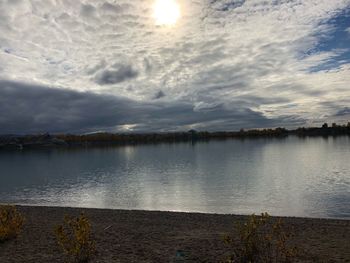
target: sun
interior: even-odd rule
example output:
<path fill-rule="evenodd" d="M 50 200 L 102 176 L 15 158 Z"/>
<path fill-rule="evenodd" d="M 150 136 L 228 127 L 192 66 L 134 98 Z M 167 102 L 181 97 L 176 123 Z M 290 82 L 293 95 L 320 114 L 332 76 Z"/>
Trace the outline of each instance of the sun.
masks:
<path fill-rule="evenodd" d="M 180 8 L 179 4 L 174 0 L 156 0 L 155 4 L 154 2 L 153 15 L 154 17 L 157 25 L 173 25 L 177 22 L 181 15 Z"/>

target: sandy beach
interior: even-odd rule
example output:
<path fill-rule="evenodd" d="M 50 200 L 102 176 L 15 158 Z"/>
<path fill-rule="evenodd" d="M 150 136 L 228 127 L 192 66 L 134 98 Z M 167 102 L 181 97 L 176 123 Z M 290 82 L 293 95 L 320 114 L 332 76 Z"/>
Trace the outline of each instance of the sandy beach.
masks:
<path fill-rule="evenodd" d="M 113 210 L 49 207 L 28 207 L 22 206 L 17 209 L 27 218 L 21 235 L 15 240 L 0 244 L 0 263 L 6 263 L 33 262 L 37 263 L 46 262 L 63 262 L 64 258 L 56 242 L 53 230 L 56 225 L 62 222 L 64 215 L 79 215 L 82 211 L 90 220 L 92 225 L 98 253 L 92 262 L 218 262 L 224 259 L 229 249 L 223 242 L 223 235 L 228 234 L 235 236 L 235 224 L 247 218 L 245 216 L 164 212 Z M 299 249 L 298 262 L 350 262 L 350 220 L 344 220 L 289 218 L 283 218 L 287 229 L 292 230 L 294 234 L 292 242 L 297 245 Z M 182 261 L 176 261 L 177 251 L 183 251 Z"/>

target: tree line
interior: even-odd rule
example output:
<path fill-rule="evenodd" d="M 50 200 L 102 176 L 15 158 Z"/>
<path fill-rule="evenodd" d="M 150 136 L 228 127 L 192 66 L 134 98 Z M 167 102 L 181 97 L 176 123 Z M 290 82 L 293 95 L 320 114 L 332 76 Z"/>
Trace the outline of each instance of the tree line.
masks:
<path fill-rule="evenodd" d="M 326 123 L 319 127 L 303 127 L 292 130 L 280 127 L 271 129 L 252 129 L 248 130 L 213 132 L 192 130 L 185 132 L 149 133 L 110 133 L 104 132 L 89 134 L 58 134 L 52 135 L 48 134 L 30 135 L 18 136 L 14 135 L 0 136 L 0 148 L 12 148 L 16 149 L 46 147 L 46 148 L 55 147 L 78 146 L 101 146 L 129 144 L 154 143 L 168 142 L 166 143 L 206 141 L 213 139 L 222 140 L 233 138 L 245 139 L 246 138 L 280 138 L 292 135 L 301 137 L 312 136 L 329 136 L 350 135 L 350 122 L 345 125 L 339 125 L 335 123 L 329 125 Z"/>

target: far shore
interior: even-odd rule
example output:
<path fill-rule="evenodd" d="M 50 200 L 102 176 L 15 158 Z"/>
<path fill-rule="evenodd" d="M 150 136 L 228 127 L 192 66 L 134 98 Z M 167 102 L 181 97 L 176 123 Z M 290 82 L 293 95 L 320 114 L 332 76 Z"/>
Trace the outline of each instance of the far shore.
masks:
<path fill-rule="evenodd" d="M 326 122 L 320 127 L 299 128 L 292 130 L 284 128 L 257 129 L 234 131 L 211 132 L 191 130 L 187 132 L 173 132 L 151 133 L 112 133 L 100 132 L 80 135 L 76 134 L 49 134 L 15 135 L 11 134 L 5 135 L 0 135 L 0 150 L 15 150 L 38 149 L 86 147 L 116 146 L 121 145 L 149 144 L 187 142 L 195 143 L 201 141 L 235 139 L 270 138 L 284 138 L 291 135 L 301 137 L 301 138 L 319 136 L 326 137 L 331 136 L 335 137 L 340 136 L 350 136 L 350 122 L 346 125 L 338 125 L 334 122 L 330 128 Z"/>
<path fill-rule="evenodd" d="M 225 259 L 229 252 L 229 248 L 223 241 L 223 237 L 228 234 L 234 237 L 236 224 L 247 219 L 248 216 L 172 212 L 117 210 L 74 208 L 52 207 L 18 206 L 18 210 L 25 216 L 25 224 L 21 235 L 15 240 L 0 244 L 0 262 L 27 262 L 43 263 L 47 262 L 64 262 L 62 254 L 57 246 L 53 232 L 54 227 L 62 222 L 64 215 L 76 216 L 83 212 L 90 219 L 96 241 L 98 254 L 92 262 L 219 262 Z M 291 242 L 299 247 L 297 262 L 350 262 L 350 220 L 303 218 L 283 217 L 286 229 L 293 234 Z M 183 258 L 176 257 L 180 250 Z M 277 219 L 273 216 L 272 221 Z"/>

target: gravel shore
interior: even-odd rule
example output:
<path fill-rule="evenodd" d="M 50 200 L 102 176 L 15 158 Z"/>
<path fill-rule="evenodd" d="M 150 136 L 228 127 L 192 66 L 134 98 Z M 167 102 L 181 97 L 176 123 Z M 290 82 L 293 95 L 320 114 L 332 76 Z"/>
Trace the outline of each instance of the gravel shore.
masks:
<path fill-rule="evenodd" d="M 248 217 L 245 216 L 187 213 L 138 211 L 70 208 L 54 207 L 33 207 L 19 206 L 18 210 L 26 217 L 24 228 L 20 236 L 15 240 L 0 244 L 0 263 L 18 263 L 22 262 L 31 263 L 64 262 L 64 258 L 56 243 L 53 231 L 55 226 L 63 221 L 64 215 L 79 215 L 82 211 L 90 219 L 92 226 L 98 254 L 92 262 L 216 262 L 225 259 L 228 249 L 222 240 L 225 233 L 235 237 L 235 225 Z M 350 220 L 311 219 L 299 218 L 283 218 L 286 228 L 293 231 L 294 236 L 292 241 L 298 246 L 299 250 L 298 262 L 350 262 Z"/>

